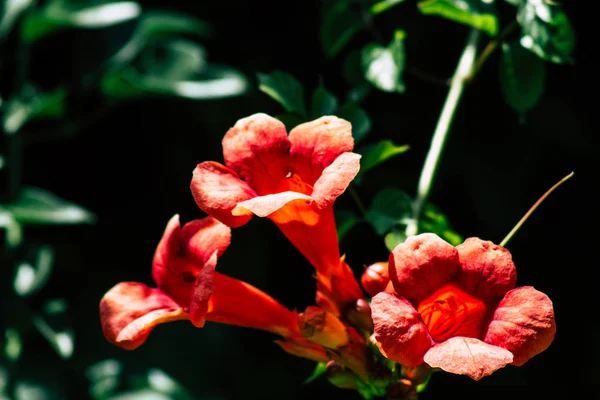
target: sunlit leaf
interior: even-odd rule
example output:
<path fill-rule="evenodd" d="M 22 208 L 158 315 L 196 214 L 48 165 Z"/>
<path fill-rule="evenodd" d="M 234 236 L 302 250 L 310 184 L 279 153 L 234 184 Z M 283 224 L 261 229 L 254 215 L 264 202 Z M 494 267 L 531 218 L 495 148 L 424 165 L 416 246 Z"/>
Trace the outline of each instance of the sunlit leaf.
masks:
<path fill-rule="evenodd" d="M 16 273 L 14 281 L 14 288 L 16 293 L 20 296 L 29 296 L 37 292 L 44 287 L 51 274 L 54 260 L 54 252 L 50 246 L 45 245 L 38 248 L 30 247 L 28 253 L 27 258 L 19 263 L 16 268 Z"/>
<path fill-rule="evenodd" d="M 159 393 L 168 396 L 169 399 L 174 400 L 193 400 L 194 397 L 183 385 L 160 369 L 152 368 L 143 375 L 139 376 L 134 376 L 130 381 L 130 387 L 138 389 L 149 389 L 155 393 Z"/>
<path fill-rule="evenodd" d="M 338 241 L 342 241 L 346 234 L 357 224 L 361 221 L 360 217 L 353 212 L 348 210 L 340 210 L 335 212 L 335 217 L 337 229 L 338 237 Z"/>
<path fill-rule="evenodd" d="M 88 366 L 85 370 L 85 374 L 90 382 L 89 392 L 92 398 L 98 400 L 105 399 L 110 395 L 114 393 L 118 388 L 121 381 L 121 375 L 123 371 L 123 366 L 120 361 L 113 359 L 107 359 Z"/>
<path fill-rule="evenodd" d="M 366 213 L 366 218 L 371 224 L 378 235 L 384 235 L 396 226 L 402 223 L 405 219 L 410 217 L 412 212 L 412 202 L 410 197 L 405 193 L 398 189 L 389 187 L 382 190 L 376 194 L 369 208 Z"/>
<path fill-rule="evenodd" d="M 25 187 L 21 191 L 15 201 L 1 206 L 9 211 L 17 222 L 24 224 L 69 224 L 94 223 L 96 218 L 94 214 L 75 204 L 64 200 L 49 192 L 39 188 L 31 187 Z"/>
<path fill-rule="evenodd" d="M 537 55 L 544 60 L 556 63 L 570 63 L 574 62 L 572 56 L 575 46 L 575 34 L 572 26 L 568 18 L 559 5 L 552 5 L 542 0 L 524 0 L 519 8 L 517 15 L 517 20 L 522 28 L 521 45 Z"/>
<path fill-rule="evenodd" d="M 64 116 L 66 110 L 67 92 L 64 86 L 50 92 L 40 92 L 31 85 L 26 85 L 22 91 L 22 95 L 14 97 L 5 103 L 2 118 L 2 125 L 5 133 L 9 134 L 13 134 L 19 131 L 29 122 L 36 119 L 56 119 Z"/>
<path fill-rule="evenodd" d="M 329 58 L 334 58 L 352 38 L 357 33 L 364 28 L 365 24 L 364 20 L 360 13 L 349 0 L 330 0 L 325 2 L 323 20 L 320 26 L 321 43 L 326 56 Z"/>
<path fill-rule="evenodd" d="M 405 242 L 407 238 L 405 231 L 401 229 L 396 228 L 386 234 L 384 238 L 384 242 L 386 247 L 391 253 L 397 245 Z"/>
<path fill-rule="evenodd" d="M 519 113 L 524 113 L 532 109 L 538 102 L 544 92 L 545 72 L 545 68 L 544 61 L 532 53 L 525 49 L 518 43 L 502 43 L 502 56 L 500 66 L 500 82 L 503 96 L 508 105 L 514 110 Z"/>
<path fill-rule="evenodd" d="M 352 133 L 355 144 L 361 141 L 369 132 L 371 128 L 371 121 L 367 113 L 354 102 L 348 102 L 341 107 L 337 112 L 337 116 L 348 121 L 352 124 Z"/>
<path fill-rule="evenodd" d="M 406 0 L 384 0 L 378 2 L 374 4 L 370 7 L 369 11 L 372 15 L 376 15 L 388 10 L 394 6 L 399 4 L 405 1 Z"/>
<path fill-rule="evenodd" d="M 34 0 L 4 0 L 1 4 L 2 8 L 0 10 L 0 41 L 6 36 L 7 36 L 14 27 L 15 23 L 28 8 L 33 4 Z"/>
<path fill-rule="evenodd" d="M 160 11 L 145 11 L 140 19 L 138 28 L 139 32 L 144 36 L 151 38 L 185 34 L 207 37 L 211 34 L 212 30 L 211 26 L 206 22 L 201 20 L 196 17 L 187 14 L 171 11 L 160 10 Z"/>
<path fill-rule="evenodd" d="M 10 211 L 4 208 L 0 204 L 0 228 L 5 229 L 5 242 L 8 248 L 14 248 L 18 247 L 21 243 L 23 239 L 23 230 L 22 226 L 14 217 Z"/>
<path fill-rule="evenodd" d="M 14 388 L 14 400 L 52 400 L 56 398 L 56 394 L 51 392 L 49 388 L 39 383 L 24 379 L 16 382 Z"/>
<path fill-rule="evenodd" d="M 204 49 L 197 43 L 182 39 L 173 39 L 159 42 L 154 45 L 143 50 L 139 56 L 131 65 L 119 70 L 108 70 L 101 82 L 101 90 L 108 98 L 122 100 L 154 95 L 173 96 L 191 99 L 214 99 L 239 95 L 248 88 L 247 80 L 242 74 L 231 68 L 206 63 Z"/>
<path fill-rule="evenodd" d="M 310 113 L 311 119 L 316 119 L 322 116 L 329 115 L 333 115 L 338 107 L 338 102 L 335 96 L 332 94 L 322 86 L 319 86 L 314 92 L 312 98 L 311 105 L 311 109 Z"/>
<path fill-rule="evenodd" d="M 306 116 L 306 111 L 303 88 L 300 82 L 294 78 L 291 74 L 281 71 L 274 71 L 270 73 L 258 73 L 259 89 L 268 95 L 282 105 L 286 111 L 300 114 L 302 116 Z"/>
<path fill-rule="evenodd" d="M 74 349 L 74 332 L 70 329 L 57 330 L 51 327 L 46 318 L 40 315 L 33 315 L 32 320 L 33 324 L 42 335 L 50 344 L 61 358 L 66 359 L 70 358 L 72 356 Z"/>
<path fill-rule="evenodd" d="M 388 92 L 398 92 L 402 93 L 406 90 L 403 80 L 403 74 L 405 67 L 405 57 L 404 42 L 405 34 L 402 30 L 397 30 L 394 35 L 394 39 L 385 47 L 375 43 L 369 44 L 362 49 L 361 56 L 362 63 L 365 79 L 372 83 L 376 87 L 381 90 Z"/>
<path fill-rule="evenodd" d="M 486 32 L 490 35 L 495 36 L 498 32 L 498 20 L 497 15 L 493 1 L 475 0 L 425 0 L 417 3 L 420 11 L 426 15 L 437 15 L 453 21 L 471 26 Z"/>
<path fill-rule="evenodd" d="M 455 246 L 462 243 L 464 240 L 461 235 L 454 231 L 447 217 L 440 211 L 438 207 L 432 204 L 428 203 L 425 207 L 421 218 L 419 222 L 419 233 L 427 232 L 431 232 L 436 234 L 451 244 Z"/>
<path fill-rule="evenodd" d="M 387 160 L 397 155 L 404 153 L 409 149 L 409 145 L 396 145 L 392 140 L 382 140 L 382 141 L 372 144 L 367 145 L 357 150 L 358 153 L 362 155 L 359 173 L 355 179 L 356 183 L 360 183 L 365 173 Z"/>
<path fill-rule="evenodd" d="M 173 398 L 165 394 L 151 390 L 147 389 L 140 389 L 138 390 L 128 391 L 111 396 L 106 400 L 174 400 Z"/>
<path fill-rule="evenodd" d="M 141 7 L 137 2 L 129 1 L 95 1 L 83 6 L 74 1 L 64 0 L 50 0 L 25 19 L 22 30 L 22 37 L 28 41 L 35 41 L 55 31 L 66 28 L 93 29 L 104 28 L 133 20 L 139 17 L 142 11 Z"/>
<path fill-rule="evenodd" d="M 18 360 L 22 352 L 22 342 L 20 333 L 15 328 L 7 327 L 4 333 L 5 337 L 4 346 L 3 352 L 5 357 L 9 360 L 13 361 Z M 2 387 L 2 383 L 0 382 L 0 394 L 3 392 Z M 3 379 L 0 374 L 0 381 Z"/>
<path fill-rule="evenodd" d="M 108 62 L 109 69 L 120 69 L 128 65 L 134 60 L 147 48 L 149 43 L 160 40 L 177 38 L 183 35 L 205 37 L 209 35 L 211 31 L 211 27 L 203 21 L 186 14 L 163 11 L 146 11 L 140 16 L 135 30 L 127 42 L 117 53 L 112 56 Z"/>

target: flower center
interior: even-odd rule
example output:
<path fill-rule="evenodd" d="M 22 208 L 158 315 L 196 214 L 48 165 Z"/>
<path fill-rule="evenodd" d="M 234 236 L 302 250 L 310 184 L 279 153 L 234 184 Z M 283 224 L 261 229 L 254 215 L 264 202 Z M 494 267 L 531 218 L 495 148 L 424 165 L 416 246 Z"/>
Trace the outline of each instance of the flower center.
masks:
<path fill-rule="evenodd" d="M 486 312 L 486 308 L 485 303 L 460 289 L 452 284 L 448 284 L 435 291 L 432 295 L 425 299 L 419 304 L 418 309 L 422 319 L 428 328 L 430 334 L 434 341 L 441 342 L 453 337 L 458 336 L 477 338 L 481 335 L 482 325 Z"/>
<path fill-rule="evenodd" d="M 303 181 L 301 177 L 297 173 L 291 169 L 285 171 L 285 180 L 282 186 L 281 191 L 292 191 L 309 195 L 311 195 L 313 189 L 312 185 L 309 184 Z"/>

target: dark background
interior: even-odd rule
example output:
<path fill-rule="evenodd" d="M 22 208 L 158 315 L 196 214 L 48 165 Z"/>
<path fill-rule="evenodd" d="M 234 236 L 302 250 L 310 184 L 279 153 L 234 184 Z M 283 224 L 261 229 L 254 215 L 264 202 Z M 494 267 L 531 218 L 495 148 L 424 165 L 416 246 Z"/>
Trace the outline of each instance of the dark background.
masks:
<path fill-rule="evenodd" d="M 338 389 L 321 380 L 305 386 L 314 363 L 287 355 L 272 343 L 273 334 L 210 323 L 200 331 L 184 321 L 158 327 L 143 346 L 131 353 L 108 344 L 102 335 L 98 314 L 99 298 L 117 282 L 131 280 L 151 284 L 150 269 L 153 253 L 169 217 L 178 212 L 184 222 L 204 215 L 195 204 L 188 188 L 195 164 L 207 160 L 222 161 L 220 140 L 237 119 L 259 112 L 281 114 L 281 107 L 256 88 L 255 73 L 281 69 L 294 74 L 310 92 L 321 82 L 341 99 L 349 89 L 341 74 L 345 52 L 330 61 L 323 54 L 319 40 L 320 6 L 318 1 L 279 2 L 271 1 L 236 2 L 146 1 L 143 5 L 187 12 L 213 23 L 216 35 L 204 43 L 211 61 L 237 67 L 252 80 L 252 90 L 241 97 L 208 101 L 149 99 L 116 106 L 106 117 L 87 126 L 72 138 L 50 141 L 31 141 L 24 153 L 24 183 L 46 189 L 88 208 L 99 216 L 96 226 L 28 227 L 25 232 L 27 243 L 51 243 L 56 248 L 56 270 L 40 297 L 64 297 L 69 303 L 77 346 L 72 361 L 61 361 L 40 337 L 32 337 L 25 345 L 25 355 L 34 360 L 19 373 L 41 375 L 63 389 L 70 400 L 86 398 L 82 375 L 85 366 L 110 357 L 120 359 L 133 371 L 151 367 L 163 369 L 201 399 L 283 399 L 360 398 L 356 394 Z M 518 270 L 518 285 L 534 285 L 554 301 L 558 331 L 551 347 L 521 367 L 509 366 L 476 383 L 463 376 L 437 373 L 421 399 L 434 399 L 446 394 L 473 400 L 499 393 L 551 393 L 558 386 L 574 391 L 586 390 L 599 383 L 599 349 L 596 286 L 597 218 L 596 131 L 592 126 L 595 70 L 575 1 L 563 3 L 577 33 L 576 65 L 547 64 L 546 94 L 521 124 L 517 115 L 503 102 L 498 82 L 498 53 L 492 56 L 475 82 L 466 91 L 455 120 L 431 199 L 449 218 L 455 229 L 465 237 L 476 236 L 499 243 L 532 204 L 554 183 L 573 170 L 576 175 L 541 206 L 508 244 Z M 395 186 L 413 193 L 447 89 L 406 74 L 407 93 L 400 95 L 373 91 L 362 104 L 374 123 L 368 142 L 390 137 L 400 144 L 410 144 L 411 150 L 370 172 L 358 191 L 366 203 L 382 187 Z M 231 246 L 219 262 L 219 271 L 256 285 L 288 307 L 301 309 L 313 303 L 314 283 L 310 266 L 269 220 L 256 218 L 234 232 Z M 401 5 L 374 20 L 388 42 L 394 28 L 405 29 L 409 66 L 446 79 L 452 74 L 469 28 L 435 17 L 422 17 L 413 6 Z M 128 26 L 100 32 L 64 33 L 35 50 L 34 73 L 48 88 L 79 73 L 127 37 Z M 389 253 L 369 225 L 359 225 L 340 244 L 358 277 L 363 265 L 386 259 Z M 347 50 L 373 40 L 367 33 L 357 36 Z M 354 207 L 348 195 L 343 195 L 336 205 Z M 501 16 L 508 18 L 513 9 L 500 4 Z M 44 125 L 26 133 L 33 137 L 44 131 Z"/>

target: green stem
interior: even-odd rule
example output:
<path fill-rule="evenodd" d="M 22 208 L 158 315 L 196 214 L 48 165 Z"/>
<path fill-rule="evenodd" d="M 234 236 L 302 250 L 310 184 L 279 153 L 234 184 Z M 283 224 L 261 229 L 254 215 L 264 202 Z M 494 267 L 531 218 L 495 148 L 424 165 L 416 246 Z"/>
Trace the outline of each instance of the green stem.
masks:
<path fill-rule="evenodd" d="M 575 174 L 572 172 L 566 176 L 554 185 L 541 197 L 536 202 L 501 242 L 500 245 L 504 247 L 512 237 L 518 230 L 541 203 L 557 188 L 563 183 L 569 179 Z"/>
<path fill-rule="evenodd" d="M 418 221 L 422 212 L 423 207 L 429 197 L 439 163 L 453 119 L 464 90 L 467 80 L 470 75 L 474 65 L 480 31 L 474 28 L 471 30 L 454 74 L 451 80 L 450 88 L 433 135 L 430 147 L 424 163 L 418 185 L 417 195 L 413 204 L 413 217 L 411 221 L 407 226 L 406 231 L 407 236 L 411 236 L 417 234 L 418 230 Z"/>
<path fill-rule="evenodd" d="M 366 209 L 360 197 L 355 189 L 352 185 L 349 185 L 347 191 L 348 189 L 348 191 L 352 197 L 362 217 L 364 218 L 366 214 Z"/>

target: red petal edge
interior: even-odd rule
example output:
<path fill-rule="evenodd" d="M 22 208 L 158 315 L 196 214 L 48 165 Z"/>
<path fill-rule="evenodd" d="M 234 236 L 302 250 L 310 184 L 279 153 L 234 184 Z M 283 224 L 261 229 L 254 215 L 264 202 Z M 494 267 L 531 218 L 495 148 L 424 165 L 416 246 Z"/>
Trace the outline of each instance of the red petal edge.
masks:
<path fill-rule="evenodd" d="M 522 365 L 531 358 L 548 348 L 555 336 L 556 328 L 553 306 L 548 296 L 532 287 L 528 286 L 514 289 L 508 292 L 499 304 L 495 311 L 485 337 L 485 342 L 502 347 L 512 352 L 514 356 L 513 364 L 518 366 Z"/>
<path fill-rule="evenodd" d="M 372 298 L 371 309 L 374 326 L 374 334 L 379 348 L 386 357 L 408 367 L 420 365 L 423 361 L 423 357 L 434 343 L 416 309 L 405 299 L 389 293 L 381 292 Z"/>
<path fill-rule="evenodd" d="M 424 356 L 424 361 L 432 367 L 439 368 L 451 373 L 465 375 L 477 380 L 489 375 L 513 361 L 513 356 L 511 352 L 503 348 L 485 343 L 480 340 L 474 338 L 458 337 L 453 337 L 431 348 Z"/>

